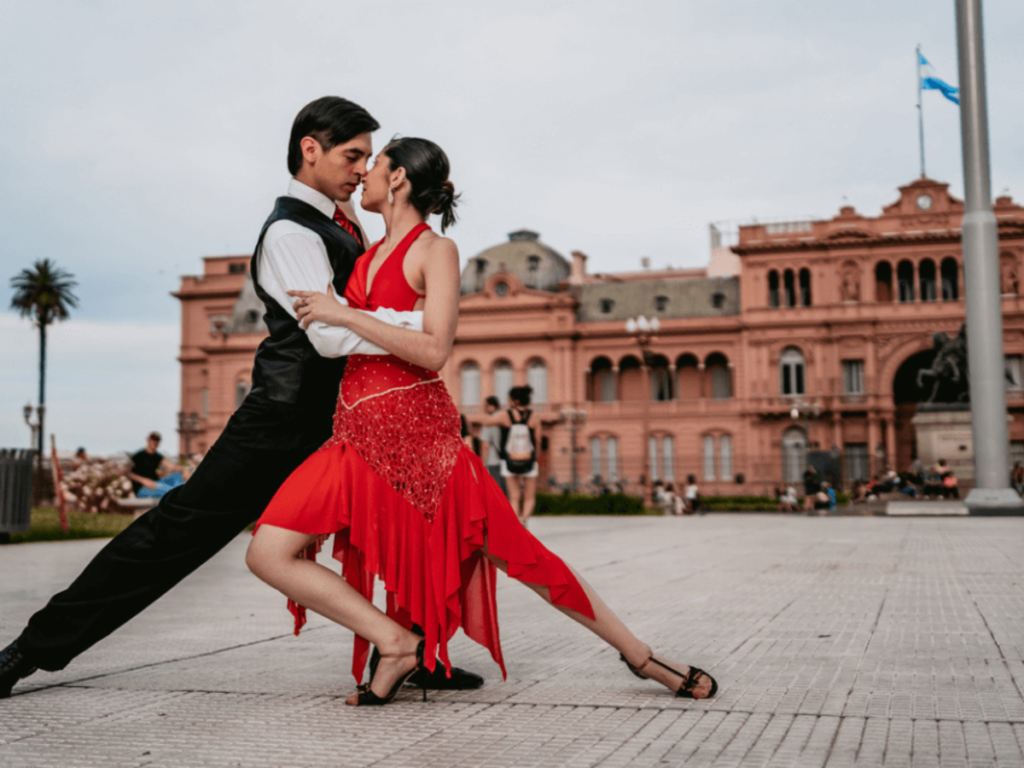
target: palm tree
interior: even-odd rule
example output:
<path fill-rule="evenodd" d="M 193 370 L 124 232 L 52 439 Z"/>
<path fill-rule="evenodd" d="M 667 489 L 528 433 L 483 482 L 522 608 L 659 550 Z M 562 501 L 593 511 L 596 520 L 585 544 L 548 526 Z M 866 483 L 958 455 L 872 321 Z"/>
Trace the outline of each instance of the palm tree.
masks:
<path fill-rule="evenodd" d="M 11 309 L 18 310 L 21 316 L 34 319 L 40 331 L 38 441 L 39 456 L 43 456 L 44 436 L 46 338 L 47 326 L 55 321 L 64 321 L 70 317 L 69 309 L 77 307 L 78 298 L 71 291 L 78 285 L 72 274 L 58 267 L 49 258 L 34 262 L 33 269 L 24 269 L 10 281 L 15 291 L 11 304 Z"/>

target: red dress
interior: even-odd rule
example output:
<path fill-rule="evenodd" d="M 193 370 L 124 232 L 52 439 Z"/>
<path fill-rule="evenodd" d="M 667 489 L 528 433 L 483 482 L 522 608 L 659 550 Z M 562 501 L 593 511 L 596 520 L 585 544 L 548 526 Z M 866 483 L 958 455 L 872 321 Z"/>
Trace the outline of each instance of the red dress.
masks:
<path fill-rule="evenodd" d="M 511 506 L 479 458 L 462 442 L 459 413 L 438 374 L 393 356 L 351 355 L 341 383 L 332 439 L 304 462 L 283 484 L 256 525 L 268 524 L 325 538 L 335 533 L 333 554 L 342 564 L 342 577 L 370 600 L 376 578 L 382 579 L 387 595 L 387 614 L 406 627 L 416 623 L 425 631 L 427 667 L 433 670 L 435 654 L 450 668 L 446 644 L 460 626 L 471 639 L 487 647 L 504 674 L 495 600 L 495 567 L 480 551 L 486 540 L 490 553 L 507 562 L 509 576 L 548 587 L 553 601 L 593 619 L 593 607 L 572 571 L 522 526 Z M 419 297 L 404 278 L 403 261 L 410 245 L 428 225 L 417 225 L 383 262 L 367 292 L 368 269 L 379 242 L 358 260 L 344 295 L 351 306 L 372 311 L 382 306 L 410 312 Z M 360 683 L 369 650 L 369 642 L 357 635 L 352 674 Z M 305 621 L 305 609 L 289 601 L 297 633 Z M 312 546 L 306 556 L 314 556 L 321 543 Z"/>

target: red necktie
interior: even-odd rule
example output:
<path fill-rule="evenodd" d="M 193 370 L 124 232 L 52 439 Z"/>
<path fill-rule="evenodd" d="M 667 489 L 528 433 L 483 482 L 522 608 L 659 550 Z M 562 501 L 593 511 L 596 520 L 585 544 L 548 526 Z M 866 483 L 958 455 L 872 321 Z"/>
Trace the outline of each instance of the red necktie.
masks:
<path fill-rule="evenodd" d="M 364 244 L 357 228 L 345 214 L 340 207 L 336 206 L 333 219 L 340 227 L 356 239 L 360 246 L 365 248 Z"/>

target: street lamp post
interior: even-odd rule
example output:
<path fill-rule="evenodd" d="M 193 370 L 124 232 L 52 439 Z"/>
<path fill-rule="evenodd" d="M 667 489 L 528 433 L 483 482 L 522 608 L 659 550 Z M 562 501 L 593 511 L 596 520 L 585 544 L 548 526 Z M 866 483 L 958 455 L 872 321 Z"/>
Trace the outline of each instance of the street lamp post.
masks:
<path fill-rule="evenodd" d="M 650 500 L 651 478 L 651 464 L 649 430 L 649 406 L 652 392 L 651 388 L 649 368 L 649 346 L 652 339 L 660 329 L 660 321 L 656 318 L 648 319 L 641 315 L 636 318 L 629 318 L 625 324 L 625 331 L 636 339 L 641 353 L 641 366 L 643 381 L 643 398 L 642 452 L 643 460 L 642 471 L 644 499 L 645 503 Z"/>
<path fill-rule="evenodd" d="M 45 405 L 41 405 L 34 409 L 30 404 L 24 406 L 23 413 L 25 422 L 29 427 L 31 431 L 31 445 L 34 447 L 41 445 L 39 434 L 44 422 Z M 33 410 L 36 416 L 36 422 L 32 421 Z M 40 458 L 42 454 L 41 448 L 39 454 Z"/>
<path fill-rule="evenodd" d="M 586 419 L 586 411 L 581 409 L 565 408 L 560 411 L 561 418 L 570 433 L 571 447 L 571 489 L 574 494 L 578 492 L 578 481 L 577 458 L 578 451 L 577 444 L 577 433 L 584 423 Z"/>
<path fill-rule="evenodd" d="M 178 432 L 184 442 L 184 452 L 187 460 L 191 455 L 191 439 L 201 432 L 200 425 L 200 418 L 197 412 L 194 411 L 189 413 L 181 412 L 177 413 L 178 423 Z"/>
<path fill-rule="evenodd" d="M 974 456 L 976 485 L 964 500 L 972 514 L 1020 514 L 1024 509 L 1024 503 L 1008 483 L 1008 433 L 1005 394 L 1002 321 L 999 276 L 997 221 L 992 209 L 981 0 L 956 0 L 962 146 L 965 198 L 961 232 L 964 268 Z"/>

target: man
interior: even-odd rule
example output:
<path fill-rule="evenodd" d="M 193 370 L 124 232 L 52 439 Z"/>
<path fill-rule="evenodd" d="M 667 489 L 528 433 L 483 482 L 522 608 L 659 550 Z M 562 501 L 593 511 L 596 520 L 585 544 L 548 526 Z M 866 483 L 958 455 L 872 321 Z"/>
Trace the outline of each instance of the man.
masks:
<path fill-rule="evenodd" d="M 288 290 L 322 290 L 328 284 L 339 297 L 365 244 L 363 233 L 335 201 L 345 205 L 367 171 L 367 161 L 372 152 L 371 133 L 380 127 L 375 119 L 360 106 L 339 97 L 324 97 L 304 106 L 293 123 L 288 150 L 288 168 L 293 177 L 286 196 L 279 198 L 259 237 L 250 268 L 256 291 L 266 307 L 265 321 L 270 333 L 257 350 L 252 377 L 252 389 L 187 483 L 168 492 L 156 507 L 142 516 L 104 547 L 74 582 L 34 615 L 20 637 L 0 653 L 0 699 L 10 695 L 14 683 L 40 669 L 56 671 L 146 608 L 255 521 L 288 475 L 331 436 L 333 414 L 347 354 L 387 354 L 345 329 L 312 322 L 306 331 L 299 326 Z M 453 669 L 450 680 L 442 664 L 426 682 L 426 687 L 479 687 L 481 677 Z M 385 309 L 374 313 L 385 322 L 422 329 L 422 313 L 399 313 Z"/>
<path fill-rule="evenodd" d="M 146 447 L 131 456 L 132 465 L 126 474 L 132 484 L 134 493 L 139 497 L 159 498 L 175 487 L 184 483 L 184 478 L 179 468 L 174 466 L 168 459 L 158 452 L 161 436 L 159 432 L 154 431 L 148 435 Z M 162 478 L 158 472 L 163 468 L 168 474 Z"/>
<path fill-rule="evenodd" d="M 481 428 L 480 437 L 484 462 L 488 471 L 498 484 L 504 494 L 508 495 L 504 477 L 501 474 L 501 428 L 496 425 L 486 425 Z M 485 400 L 485 413 L 490 416 L 497 412 L 501 406 L 497 397 L 492 395 Z"/>

